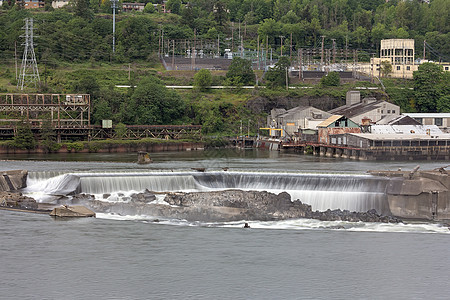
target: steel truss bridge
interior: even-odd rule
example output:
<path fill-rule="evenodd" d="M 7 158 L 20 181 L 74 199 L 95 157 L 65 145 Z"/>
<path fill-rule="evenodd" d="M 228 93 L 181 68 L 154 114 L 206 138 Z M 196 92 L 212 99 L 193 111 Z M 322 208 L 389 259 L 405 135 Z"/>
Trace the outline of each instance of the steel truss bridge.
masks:
<path fill-rule="evenodd" d="M 117 138 L 128 139 L 156 138 L 161 139 L 175 139 L 175 140 L 187 138 L 196 138 L 201 139 L 201 125 L 127 125 L 126 128 L 121 136 L 118 135 L 118 131 L 113 128 L 103 128 L 100 126 L 93 126 L 92 131 L 92 139 L 113 139 Z"/>
<path fill-rule="evenodd" d="M 116 138 L 131 139 L 151 138 L 168 139 L 196 138 L 201 139 L 201 125 L 127 125 L 119 137 L 117 128 L 104 128 L 92 125 L 90 121 L 91 107 L 90 95 L 86 94 L 17 94 L 10 93 L 6 94 L 0 94 L 0 139 L 8 139 L 14 137 L 19 122 L 28 122 L 31 126 L 31 130 L 38 138 L 42 133 L 44 127 L 49 126 L 54 132 L 58 142 L 65 140 L 77 140 L 110 139 Z"/>

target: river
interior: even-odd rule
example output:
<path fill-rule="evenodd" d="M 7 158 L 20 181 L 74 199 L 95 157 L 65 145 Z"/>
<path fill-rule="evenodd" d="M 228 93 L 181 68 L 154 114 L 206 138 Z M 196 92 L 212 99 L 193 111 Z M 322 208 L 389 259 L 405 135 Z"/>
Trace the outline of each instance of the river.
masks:
<path fill-rule="evenodd" d="M 151 216 L 124 216 L 100 214 L 95 219 L 55 220 L 45 215 L 0 211 L 0 222 L 2 230 L 0 234 L 0 297 L 4 299 L 263 299 L 447 299 L 450 292 L 448 281 L 450 236 L 448 229 L 440 224 L 417 222 L 402 224 L 323 222 L 315 220 L 294 220 L 271 222 L 250 222 L 251 229 L 242 229 L 243 222 L 217 223 L 199 223 L 180 220 L 162 220 L 158 223 L 152 222 Z M 252 181 L 257 177 L 275 177 L 274 184 L 295 178 L 313 177 L 326 178 L 326 183 L 334 182 L 331 178 L 356 180 L 366 186 L 366 170 L 410 170 L 419 164 L 423 170 L 444 166 L 446 162 L 365 162 L 265 151 L 218 150 L 199 152 L 158 153 L 151 154 L 154 164 L 144 166 L 135 164 L 137 154 L 51 155 L 26 155 L 2 157 L 0 170 L 27 169 L 36 182 L 63 173 L 86 174 L 85 184 L 91 182 L 93 174 L 103 173 L 99 180 L 124 174 L 153 179 L 159 173 L 169 178 L 168 172 L 194 178 L 204 186 L 205 181 L 190 168 L 206 168 L 206 173 L 237 177 Z M 333 198 L 342 183 L 336 183 L 310 193 L 325 193 L 325 198 Z"/>

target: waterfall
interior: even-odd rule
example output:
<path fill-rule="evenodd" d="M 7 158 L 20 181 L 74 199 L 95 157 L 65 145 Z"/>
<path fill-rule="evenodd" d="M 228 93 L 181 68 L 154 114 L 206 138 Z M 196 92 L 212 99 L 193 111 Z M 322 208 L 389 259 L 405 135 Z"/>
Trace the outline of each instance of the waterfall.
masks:
<path fill-rule="evenodd" d="M 75 191 L 76 191 L 79 186 L 80 182 L 80 177 L 76 175 L 72 174 L 63 174 L 58 176 L 43 180 L 39 180 L 33 179 L 27 181 L 27 187 L 23 191 L 27 193 L 40 192 L 49 195 L 66 195 Z"/>
<path fill-rule="evenodd" d="M 312 209 L 322 211 L 329 209 L 338 209 L 354 211 L 366 211 L 371 209 L 375 209 L 381 213 L 386 214 L 390 213 L 386 195 L 385 194 L 387 179 L 365 175 L 321 174 L 298 174 L 276 173 L 222 173 L 218 172 L 210 174 L 197 175 L 196 180 L 203 186 L 213 189 L 222 189 L 233 188 L 247 190 L 252 190 L 267 191 L 275 193 L 288 192 L 291 196 L 293 200 L 299 200 L 312 206 Z"/>
<path fill-rule="evenodd" d="M 181 172 L 153 171 L 155 172 L 136 172 L 70 173 L 80 179 L 76 192 L 95 194 L 99 194 L 149 190 L 152 191 L 163 192 L 186 191 L 184 192 L 232 189 L 267 191 L 275 193 L 287 192 L 291 195 L 293 200 L 299 200 L 312 206 L 312 210 L 340 209 L 354 211 L 366 211 L 370 209 L 376 209 L 379 213 L 390 214 L 385 191 L 388 179 L 365 175 L 321 174 L 287 173 L 247 172 Z M 69 191 L 77 181 L 73 178 L 69 181 L 66 175 L 48 178 L 48 174 L 31 174 L 29 181 L 34 183 L 34 187 L 45 186 L 48 191 L 53 185 L 56 190 L 64 190 L 63 186 L 70 185 Z"/>

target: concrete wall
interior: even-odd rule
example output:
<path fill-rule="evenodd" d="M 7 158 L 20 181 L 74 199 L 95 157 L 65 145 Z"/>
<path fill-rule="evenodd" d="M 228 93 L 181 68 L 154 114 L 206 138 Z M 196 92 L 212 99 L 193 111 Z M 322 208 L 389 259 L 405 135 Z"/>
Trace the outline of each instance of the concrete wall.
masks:
<path fill-rule="evenodd" d="M 396 178 L 392 178 L 387 189 L 388 200 L 391 213 L 395 216 L 402 218 L 437 220 L 450 220 L 450 193 L 449 189 L 450 183 L 450 178 L 449 174 L 445 174 L 445 171 L 441 172 L 433 171 L 425 171 L 414 175 L 412 179 L 409 178 L 409 174 L 405 173 L 404 177 Z"/>

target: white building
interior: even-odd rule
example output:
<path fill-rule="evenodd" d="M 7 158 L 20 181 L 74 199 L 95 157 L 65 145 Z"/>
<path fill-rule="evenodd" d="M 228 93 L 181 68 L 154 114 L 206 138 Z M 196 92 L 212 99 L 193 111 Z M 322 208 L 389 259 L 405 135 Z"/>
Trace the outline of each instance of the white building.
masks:
<path fill-rule="evenodd" d="M 328 112 L 334 115 L 342 115 L 350 119 L 354 122 L 360 125 L 367 125 L 371 123 L 375 123 L 382 119 L 386 117 L 399 116 L 400 114 L 400 107 L 394 104 L 382 100 L 378 100 L 374 98 L 365 98 L 360 100 L 360 91 L 348 91 L 346 99 L 346 105 L 339 107 Z"/>
<path fill-rule="evenodd" d="M 405 113 L 403 114 L 413 118 L 421 123 L 421 124 L 426 125 L 435 125 L 443 131 L 446 132 L 450 132 L 450 113 Z"/>

